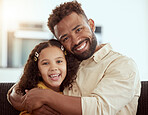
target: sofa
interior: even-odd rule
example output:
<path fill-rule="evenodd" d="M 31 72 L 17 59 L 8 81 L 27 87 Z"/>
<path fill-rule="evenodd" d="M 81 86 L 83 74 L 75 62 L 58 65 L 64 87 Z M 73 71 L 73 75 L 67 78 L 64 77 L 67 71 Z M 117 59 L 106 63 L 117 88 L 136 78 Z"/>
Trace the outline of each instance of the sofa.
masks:
<path fill-rule="evenodd" d="M 19 115 L 19 111 L 15 110 L 9 103 L 7 100 L 7 92 L 14 83 L 0 83 L 0 115 Z M 141 95 L 139 99 L 138 109 L 137 111 L 137 115 L 148 115 L 148 81 L 142 81 L 141 84 L 142 84 Z"/>

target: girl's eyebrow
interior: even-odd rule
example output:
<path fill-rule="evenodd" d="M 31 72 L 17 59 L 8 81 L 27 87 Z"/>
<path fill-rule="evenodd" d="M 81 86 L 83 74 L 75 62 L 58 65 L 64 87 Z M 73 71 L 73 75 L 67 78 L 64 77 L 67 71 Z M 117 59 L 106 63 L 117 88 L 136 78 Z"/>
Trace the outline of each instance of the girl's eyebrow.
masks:
<path fill-rule="evenodd" d="M 55 59 L 60 59 L 60 58 L 64 59 L 64 57 L 58 57 Z"/>
<path fill-rule="evenodd" d="M 57 57 L 54 59 L 64 59 L 64 57 Z M 46 61 L 48 61 L 48 59 L 45 59 L 41 60 L 41 62 Z"/>
<path fill-rule="evenodd" d="M 48 61 L 48 59 L 45 59 L 41 60 L 41 62 L 46 61 Z"/>

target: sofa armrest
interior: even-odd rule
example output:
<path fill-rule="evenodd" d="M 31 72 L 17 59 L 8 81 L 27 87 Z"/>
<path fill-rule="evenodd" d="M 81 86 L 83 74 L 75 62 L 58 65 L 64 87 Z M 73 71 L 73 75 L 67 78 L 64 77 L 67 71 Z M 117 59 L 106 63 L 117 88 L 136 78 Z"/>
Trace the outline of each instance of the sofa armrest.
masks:
<path fill-rule="evenodd" d="M 19 115 L 20 112 L 13 108 L 13 106 L 8 102 L 7 97 L 7 93 L 10 88 L 11 88 L 14 83 L 0 83 L 0 115 Z"/>
<path fill-rule="evenodd" d="M 142 81 L 141 84 L 141 93 L 140 97 L 138 101 L 138 105 L 137 114 L 135 115 L 148 115 L 148 81 Z"/>

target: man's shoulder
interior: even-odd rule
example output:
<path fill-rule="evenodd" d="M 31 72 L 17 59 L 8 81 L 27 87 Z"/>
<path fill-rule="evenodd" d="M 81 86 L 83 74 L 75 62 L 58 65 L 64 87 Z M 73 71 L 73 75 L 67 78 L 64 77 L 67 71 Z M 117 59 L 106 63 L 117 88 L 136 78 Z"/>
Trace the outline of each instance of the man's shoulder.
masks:
<path fill-rule="evenodd" d="M 118 52 L 112 51 L 111 51 L 109 55 L 108 53 L 109 56 L 108 57 L 109 59 L 113 58 L 110 64 L 110 66 L 115 68 L 116 67 L 121 69 L 122 68 L 123 69 L 128 68 L 130 70 L 134 71 L 138 71 L 137 66 L 137 65 L 133 59 L 132 58 L 122 54 Z"/>
<path fill-rule="evenodd" d="M 122 61 L 121 60 L 125 62 L 134 62 L 134 60 L 130 57 L 115 51 L 111 50 L 109 55 L 111 56 L 115 56 L 116 58 L 116 60 Z"/>

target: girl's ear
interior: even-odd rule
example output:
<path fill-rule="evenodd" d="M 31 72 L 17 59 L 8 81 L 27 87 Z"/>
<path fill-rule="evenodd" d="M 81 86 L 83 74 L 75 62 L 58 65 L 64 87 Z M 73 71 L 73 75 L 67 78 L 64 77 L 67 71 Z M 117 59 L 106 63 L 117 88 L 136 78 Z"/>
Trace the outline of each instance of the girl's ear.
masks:
<path fill-rule="evenodd" d="M 95 25 L 93 20 L 91 18 L 90 20 L 89 18 L 88 23 L 93 32 L 95 31 Z"/>
<path fill-rule="evenodd" d="M 42 73 L 38 72 L 38 76 L 41 76 L 41 74 Z"/>

